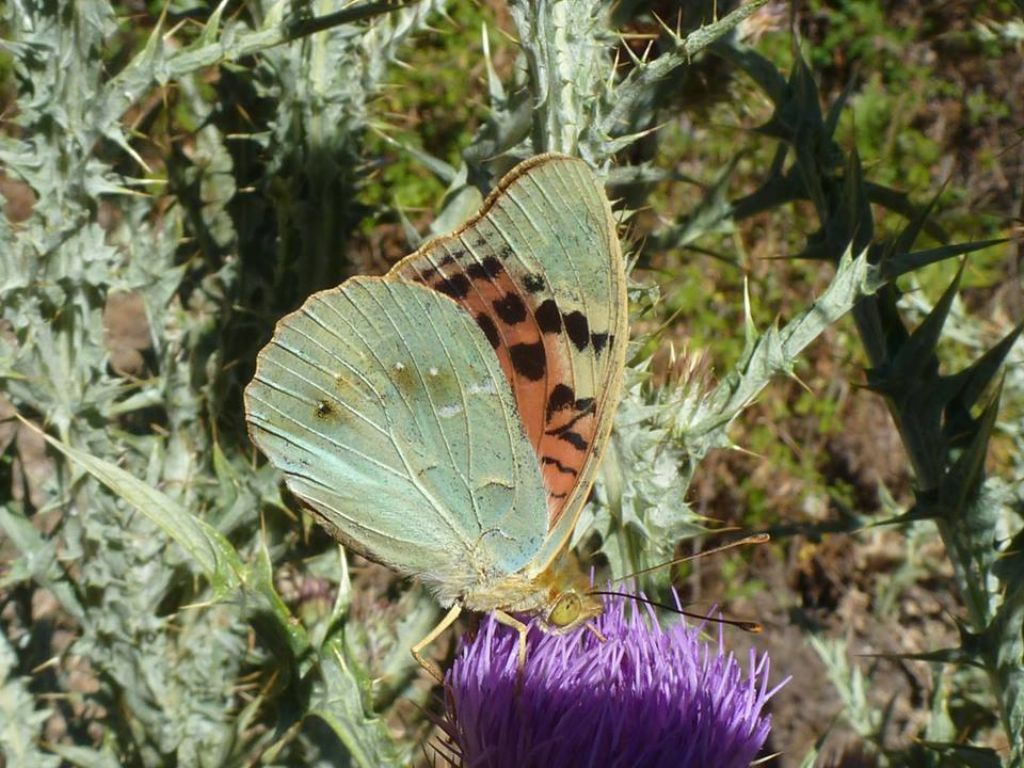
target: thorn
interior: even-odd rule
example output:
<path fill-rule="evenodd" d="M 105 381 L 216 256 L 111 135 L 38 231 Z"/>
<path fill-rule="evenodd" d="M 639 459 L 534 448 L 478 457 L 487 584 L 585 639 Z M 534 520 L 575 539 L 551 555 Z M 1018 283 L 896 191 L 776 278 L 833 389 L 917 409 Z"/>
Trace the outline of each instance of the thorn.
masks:
<path fill-rule="evenodd" d="M 651 16 L 652 15 L 656 22 L 666 34 L 675 39 L 676 36 L 672 29 L 663 21 L 657 13 L 652 12 Z"/>
<path fill-rule="evenodd" d="M 644 64 L 648 64 L 650 60 L 649 57 L 653 49 L 654 42 L 653 40 L 648 42 L 647 46 L 645 48 L 642 58 Z"/>
<path fill-rule="evenodd" d="M 802 380 L 798 374 L 794 372 L 789 372 L 789 377 L 797 382 L 800 387 L 804 389 L 808 394 L 814 394 L 812 388 Z"/>
<path fill-rule="evenodd" d="M 520 41 L 509 32 L 499 27 L 498 28 L 498 32 L 514 45 L 521 47 Z"/>
<path fill-rule="evenodd" d="M 613 91 L 615 80 L 615 74 L 618 70 L 620 63 L 621 50 L 617 46 L 614 56 L 612 65 L 609 72 L 608 80 L 606 86 L 609 92 Z"/>
<path fill-rule="evenodd" d="M 622 48 L 636 67 L 641 69 L 645 66 L 645 62 L 638 58 L 636 54 L 632 50 L 630 46 L 626 45 L 622 46 Z"/>
<path fill-rule="evenodd" d="M 174 34 L 189 22 L 187 18 L 180 21 L 168 30 L 161 36 L 164 42 L 168 42 L 173 38 Z"/>

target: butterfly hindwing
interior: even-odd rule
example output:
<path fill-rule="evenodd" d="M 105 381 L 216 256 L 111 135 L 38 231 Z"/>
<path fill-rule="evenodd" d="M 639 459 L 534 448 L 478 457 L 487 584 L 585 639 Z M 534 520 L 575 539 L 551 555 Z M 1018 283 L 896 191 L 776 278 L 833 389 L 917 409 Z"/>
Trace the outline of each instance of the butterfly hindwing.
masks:
<path fill-rule="evenodd" d="M 480 581 L 518 571 L 535 557 L 547 532 L 546 507 L 536 460 L 519 420 L 510 387 L 489 342 L 472 318 L 446 297 L 421 286 L 356 277 L 337 288 L 321 292 L 279 323 L 271 342 L 260 354 L 256 375 L 245 392 L 252 439 L 284 474 L 290 490 L 309 503 L 331 532 L 361 552 L 406 574 L 420 574 L 447 603 Z"/>
<path fill-rule="evenodd" d="M 564 544 L 586 499 L 618 399 L 627 338 L 625 273 L 615 225 L 603 188 L 586 164 L 577 159 L 547 155 L 522 164 L 504 179 L 476 217 L 455 233 L 435 239 L 397 265 L 387 278 L 422 283 L 455 300 L 472 316 L 493 349 L 510 384 L 525 432 L 540 464 L 546 492 L 550 532 L 541 561 L 546 563 Z"/>

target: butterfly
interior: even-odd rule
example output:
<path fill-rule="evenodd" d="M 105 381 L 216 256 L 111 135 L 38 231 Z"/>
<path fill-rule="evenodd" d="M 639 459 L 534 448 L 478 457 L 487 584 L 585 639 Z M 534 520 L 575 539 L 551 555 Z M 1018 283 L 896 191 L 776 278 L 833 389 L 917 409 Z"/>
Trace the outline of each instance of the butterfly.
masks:
<path fill-rule="evenodd" d="M 454 232 L 432 239 L 381 277 L 355 277 L 310 297 L 302 307 L 279 322 L 244 393 L 250 437 L 329 532 L 348 547 L 407 576 L 418 576 L 449 612 L 411 653 L 439 681 L 440 671 L 420 653 L 465 610 L 490 613 L 519 632 L 520 670 L 525 662 L 527 626 L 515 615 L 537 616 L 546 632 L 564 632 L 601 613 L 602 605 L 566 550 L 607 443 L 621 390 L 628 336 L 625 268 L 612 212 L 600 181 L 583 160 L 549 153 L 520 163 L 503 178 L 475 216 Z"/>

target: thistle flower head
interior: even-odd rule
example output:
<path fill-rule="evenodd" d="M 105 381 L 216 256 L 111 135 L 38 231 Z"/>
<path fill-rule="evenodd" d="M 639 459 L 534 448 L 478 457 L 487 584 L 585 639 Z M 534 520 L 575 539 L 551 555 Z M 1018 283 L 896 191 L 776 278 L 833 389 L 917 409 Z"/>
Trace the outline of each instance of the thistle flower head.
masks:
<path fill-rule="evenodd" d="M 769 659 L 752 649 L 746 673 L 734 656 L 723 651 L 721 635 L 716 643 L 703 640 L 699 627 L 676 624 L 662 628 L 653 613 L 619 597 L 607 598 L 604 613 L 591 624 L 605 639 L 584 628 L 561 637 L 530 629 L 526 667 L 519 683 L 517 667 L 518 633 L 487 617 L 476 636 L 462 646 L 446 678 L 446 711 L 442 725 L 449 738 L 455 764 L 471 768 L 546 766 L 685 768 L 689 767 L 746 768 L 764 743 L 770 730 L 770 717 L 762 710 L 776 689 L 768 690 Z"/>

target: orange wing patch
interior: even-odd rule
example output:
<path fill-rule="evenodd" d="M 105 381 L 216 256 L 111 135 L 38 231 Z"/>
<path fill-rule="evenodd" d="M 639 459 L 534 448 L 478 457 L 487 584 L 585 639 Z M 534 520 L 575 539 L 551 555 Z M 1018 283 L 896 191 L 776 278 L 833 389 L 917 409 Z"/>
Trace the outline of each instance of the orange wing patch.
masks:
<path fill-rule="evenodd" d="M 577 398 L 573 385 L 571 353 L 602 354 L 616 342 L 611 333 L 592 333 L 586 316 L 580 311 L 562 312 L 543 274 L 524 274 L 507 244 L 496 248 L 479 234 L 465 233 L 457 240 L 440 240 L 435 248 L 400 262 L 392 272 L 401 279 L 422 283 L 453 299 L 471 313 L 497 355 L 515 397 L 522 423 L 539 460 L 547 496 L 549 523 L 552 527 L 561 515 L 593 448 L 598 427 L 597 406 L 593 397 Z M 467 243 L 466 235 L 475 240 Z"/>

